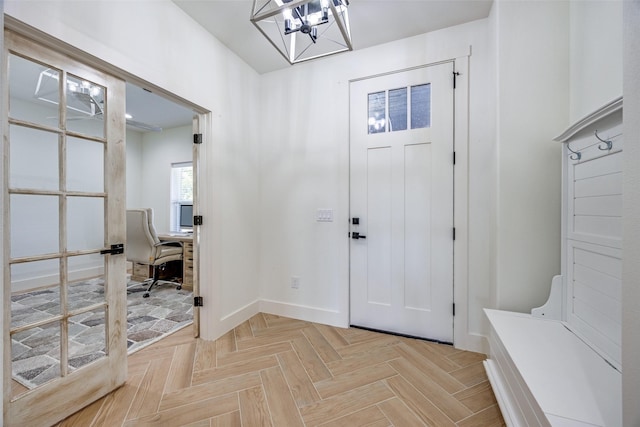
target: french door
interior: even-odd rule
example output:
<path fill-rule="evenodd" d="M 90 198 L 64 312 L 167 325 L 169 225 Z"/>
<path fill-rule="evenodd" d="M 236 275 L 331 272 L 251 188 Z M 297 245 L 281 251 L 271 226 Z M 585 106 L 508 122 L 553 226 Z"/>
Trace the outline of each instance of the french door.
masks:
<path fill-rule="evenodd" d="M 122 244 L 125 240 L 125 86 L 123 81 L 95 70 L 11 32 L 6 32 L 4 53 L 7 77 L 2 91 L 5 108 L 4 162 L 3 221 L 4 247 L 3 273 L 4 425 L 30 426 L 54 424 L 123 384 L 126 379 L 126 270 Z"/>
<path fill-rule="evenodd" d="M 453 341 L 453 86 L 453 62 L 352 82 L 350 89 L 350 209 L 351 216 L 350 251 L 350 318 L 353 325 L 449 342 Z"/>

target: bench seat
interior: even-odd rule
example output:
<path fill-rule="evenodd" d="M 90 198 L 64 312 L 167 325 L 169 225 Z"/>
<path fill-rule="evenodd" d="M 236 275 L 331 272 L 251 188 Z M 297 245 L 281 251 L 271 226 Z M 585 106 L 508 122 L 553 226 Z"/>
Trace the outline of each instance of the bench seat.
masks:
<path fill-rule="evenodd" d="M 506 422 L 508 426 L 559 426 L 563 427 L 594 426 L 618 427 L 622 425 L 621 414 L 621 374 L 577 336 L 562 321 L 542 319 L 526 314 L 486 309 L 485 312 L 490 322 L 490 356 L 485 362 L 485 368 Z"/>

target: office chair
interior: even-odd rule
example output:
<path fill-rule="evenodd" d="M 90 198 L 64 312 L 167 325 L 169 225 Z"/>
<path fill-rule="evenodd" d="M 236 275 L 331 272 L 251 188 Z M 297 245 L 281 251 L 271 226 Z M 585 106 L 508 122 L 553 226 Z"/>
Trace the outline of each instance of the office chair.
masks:
<path fill-rule="evenodd" d="M 145 282 L 151 282 L 143 296 L 145 298 L 149 297 L 151 289 L 158 283 L 161 269 L 162 271 L 168 262 L 173 261 L 182 260 L 183 254 L 182 246 L 180 242 L 164 242 L 160 241 L 156 233 L 153 223 L 153 210 L 149 208 L 145 209 L 131 209 L 126 211 L 127 231 L 127 241 L 125 245 L 125 252 L 127 261 L 153 266 L 153 277 Z M 181 290 L 181 284 L 178 283 L 177 290 Z"/>

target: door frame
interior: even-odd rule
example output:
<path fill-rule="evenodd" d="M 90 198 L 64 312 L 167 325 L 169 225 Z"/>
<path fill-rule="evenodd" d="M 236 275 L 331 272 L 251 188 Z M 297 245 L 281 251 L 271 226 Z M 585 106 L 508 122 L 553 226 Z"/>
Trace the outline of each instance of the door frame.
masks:
<path fill-rule="evenodd" d="M 357 209 L 352 215 L 361 217 L 360 224 L 369 236 L 365 244 L 350 240 L 351 324 L 447 343 L 453 343 L 453 218 L 454 212 L 453 195 L 454 166 L 452 161 L 454 149 L 453 140 L 454 123 L 452 74 L 455 66 L 454 60 L 354 82 L 350 86 L 350 174 L 351 186 L 350 209 Z M 374 135 L 363 126 L 367 116 L 367 93 L 385 94 L 385 101 L 381 101 L 388 118 L 391 114 L 391 91 L 401 89 L 405 92 L 406 123 L 399 132 L 394 132 L 390 125 L 384 126 L 384 131 Z M 432 115 L 430 126 L 415 129 L 409 123 L 412 87 L 430 86 L 430 107 Z M 429 242 L 420 254 L 429 257 L 429 269 L 417 274 L 421 266 L 406 264 L 416 257 L 407 230 L 411 230 L 411 235 L 426 233 Z M 415 196 L 429 194 L 424 211 L 414 212 L 404 203 L 412 198 L 411 193 Z M 378 184 L 379 173 L 384 175 L 383 205 L 378 205 L 371 210 L 377 191 L 372 192 L 372 179 Z M 419 164 L 407 157 L 407 150 L 424 150 L 426 157 Z M 372 157 L 383 156 L 385 166 L 375 162 L 373 179 L 370 174 Z M 420 221 L 410 226 L 408 218 L 430 218 L 423 224 L 429 231 L 420 229 Z M 412 163 L 416 174 L 420 170 L 428 173 L 417 178 L 410 172 Z M 377 232 L 383 232 L 382 241 L 375 244 Z M 377 270 L 375 258 L 382 262 L 381 270 Z M 381 214 L 385 225 L 375 221 Z M 420 155 L 416 152 L 408 156 Z"/>
<path fill-rule="evenodd" d="M 139 77 L 132 73 L 117 67 L 80 49 L 62 41 L 44 32 L 30 26 L 4 13 L 3 4 L 0 0 L 0 47 L 4 47 L 4 31 L 9 30 L 22 37 L 27 38 L 44 47 L 69 57 L 73 60 L 100 71 L 138 86 L 147 88 L 156 94 L 192 110 L 198 118 L 198 127 L 203 136 L 202 148 L 194 148 L 194 154 L 200 157 L 192 159 L 198 163 L 198 173 L 194 177 L 194 197 L 199 191 L 199 178 L 207 171 L 206 158 L 202 150 L 212 143 L 213 127 L 212 112 L 186 99 L 179 97 L 159 86 L 153 84 Z M 194 253 L 194 296 L 200 289 L 200 272 L 199 265 L 201 227 L 195 227 L 198 231 L 194 231 L 193 249 Z M 200 331 L 199 324 L 200 312 L 194 306 L 194 335 L 199 337 Z M 202 215 L 202 200 L 195 200 L 194 213 Z M 0 218 L 4 224 L 5 219 L 4 208 L 4 200 L 0 197 Z M 0 88 L 7 84 L 7 77 L 4 73 L 0 73 Z M 3 165 L 0 161 L 0 184 L 4 186 L 3 175 Z M 9 113 L 3 109 L 3 103 L 0 103 L 0 118 Z M 4 120 L 0 120 L 0 133 L 4 135 Z M 2 352 L 0 362 L 3 367 L 7 356 Z M 3 227 L 0 227 L 0 237 L 4 238 Z M 3 412 L 6 410 L 3 398 L 1 404 Z M 0 244 L 0 256 L 4 256 L 4 251 Z M 4 274 L 4 267 L 0 265 L 0 274 Z M 0 327 L 4 329 L 4 321 L 0 319 Z M 4 67 L 4 60 L 0 58 L 0 66 Z M 4 139 L 0 143 L 0 149 L 4 148 Z M 0 374 L 0 380 L 4 381 L 3 374 Z M 4 313 L 0 318 L 4 318 Z"/>
<path fill-rule="evenodd" d="M 455 307 L 455 312 L 453 324 L 453 344 L 457 348 L 473 351 L 488 352 L 488 344 L 485 337 L 477 333 L 470 333 L 468 324 L 469 316 L 468 256 L 469 244 L 468 224 L 469 174 L 468 170 L 469 164 L 469 90 L 471 49 L 469 46 L 464 54 L 412 67 L 350 79 L 349 83 L 422 68 L 449 62 L 453 62 L 456 75 L 456 87 L 454 91 L 454 114 L 453 145 L 455 153 L 454 180 L 454 225 L 456 232 L 454 247 L 453 292 Z M 348 308 L 350 322 L 351 306 L 349 301 Z M 349 210 L 351 198 L 349 181 Z M 349 251 L 349 270 L 351 262 L 351 255 Z M 351 166 L 351 160 L 349 160 L 349 170 Z M 349 212 L 349 219 L 353 214 Z M 351 284 L 349 276 L 349 289 Z"/>

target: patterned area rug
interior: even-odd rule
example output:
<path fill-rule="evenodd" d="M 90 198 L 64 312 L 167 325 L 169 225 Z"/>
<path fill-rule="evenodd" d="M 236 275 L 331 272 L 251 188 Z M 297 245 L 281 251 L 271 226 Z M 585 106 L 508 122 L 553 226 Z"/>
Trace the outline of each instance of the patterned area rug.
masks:
<path fill-rule="evenodd" d="M 190 291 L 176 289 L 174 284 L 161 282 L 152 289 L 149 299 L 141 297 L 146 287 L 138 286 L 136 282 L 129 282 L 127 299 L 127 338 L 128 352 L 131 353 L 154 342 L 192 322 L 193 299 Z M 28 388 L 33 388 L 59 375 L 59 328 L 45 326 L 14 334 L 12 341 L 13 378 Z M 104 355 L 105 337 L 104 311 L 88 312 L 72 318 L 69 327 L 69 369 L 72 371 Z M 31 292 L 12 296 L 12 328 L 26 323 L 49 318 L 52 313 L 59 313 L 59 288 Z M 94 279 L 70 285 L 68 292 L 71 307 L 86 307 L 102 300 L 104 288 L 102 279 Z"/>

